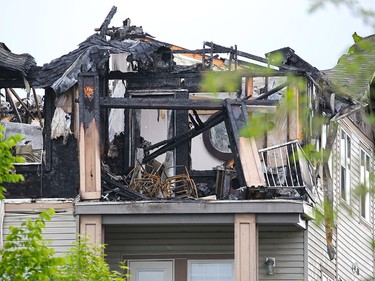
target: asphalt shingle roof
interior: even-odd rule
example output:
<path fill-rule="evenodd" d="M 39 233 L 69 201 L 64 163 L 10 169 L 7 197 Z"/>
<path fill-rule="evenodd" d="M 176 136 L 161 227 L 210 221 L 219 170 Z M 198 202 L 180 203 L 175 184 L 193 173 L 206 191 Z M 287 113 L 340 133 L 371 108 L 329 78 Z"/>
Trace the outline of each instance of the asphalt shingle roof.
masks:
<path fill-rule="evenodd" d="M 323 71 L 323 77 L 330 82 L 330 86 L 333 92 L 335 92 L 343 97 L 348 98 L 363 105 L 368 104 L 370 99 L 369 94 L 370 85 L 374 79 L 375 69 L 375 34 L 363 39 L 350 47 L 349 52 L 341 57 L 335 67 L 331 69 Z"/>

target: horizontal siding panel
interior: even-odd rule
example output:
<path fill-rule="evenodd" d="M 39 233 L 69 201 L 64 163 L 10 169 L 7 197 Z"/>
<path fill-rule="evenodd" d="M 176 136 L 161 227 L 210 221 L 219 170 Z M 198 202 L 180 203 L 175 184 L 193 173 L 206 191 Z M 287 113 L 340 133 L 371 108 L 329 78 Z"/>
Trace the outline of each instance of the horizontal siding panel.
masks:
<path fill-rule="evenodd" d="M 281 263 L 295 262 L 302 261 L 301 258 L 301 254 L 299 253 L 287 254 L 284 252 L 283 253 L 278 255 L 278 257 L 282 258 L 280 260 Z M 268 257 L 274 257 L 276 256 L 269 254 L 271 253 L 261 253 L 263 254 L 259 254 L 259 260 L 265 262 L 265 258 Z M 279 260 L 275 261 L 279 264 Z"/>
<path fill-rule="evenodd" d="M 150 237 L 150 233 L 122 233 L 124 234 L 118 233 L 108 233 L 108 238 L 112 240 L 124 239 L 125 236 L 126 238 L 127 239 L 147 239 Z M 210 232 L 206 234 L 211 238 L 214 239 L 224 239 L 228 238 L 233 239 L 233 233 L 220 233 Z M 197 239 L 202 237 L 201 233 L 178 233 L 179 240 L 180 239 Z M 176 237 L 176 232 L 172 232 L 170 233 L 162 233 L 162 238 L 168 239 L 172 239 Z M 159 237 L 154 237 L 155 240 Z"/>
<path fill-rule="evenodd" d="M 184 244 L 179 246 L 165 245 L 155 245 L 151 246 L 139 245 L 130 245 L 122 246 L 121 251 L 124 255 L 161 255 L 184 254 L 229 254 L 233 253 L 233 246 L 229 245 L 214 245 L 214 247 L 209 247 L 206 245 L 196 245 Z M 112 252 L 117 251 L 111 247 L 107 247 L 106 255 L 110 256 Z"/>
<path fill-rule="evenodd" d="M 304 280 L 304 276 L 303 273 L 299 274 L 281 274 L 277 272 L 277 269 L 276 266 L 274 272 L 276 273 L 273 275 L 266 275 L 265 271 L 263 269 L 261 273 L 260 271 L 259 274 L 261 276 L 265 276 L 267 277 L 259 277 L 259 281 L 267 280 L 268 281 L 287 280 L 297 280 L 299 281 Z"/>
<path fill-rule="evenodd" d="M 146 226 L 133 225 L 135 226 L 105 225 L 106 260 L 114 269 L 125 256 L 144 255 L 150 256 L 157 255 L 173 256 L 171 255 L 207 254 L 234 254 L 234 229 L 233 225 L 214 226 L 216 225 L 204 226 L 189 225 L 183 226 L 154 226 L 150 225 Z M 285 226 L 259 226 L 259 275 L 264 270 L 264 266 L 262 262 L 267 257 L 275 257 L 277 266 L 278 274 L 286 278 L 281 280 L 303 280 L 304 276 L 304 231 L 292 226 L 291 227 Z M 268 276 L 264 272 L 263 277 L 269 280 Z"/>
<path fill-rule="evenodd" d="M 259 266 L 258 270 L 259 274 L 259 280 L 304 280 L 304 263 L 305 259 L 304 254 L 304 231 L 291 226 L 284 226 L 279 228 L 279 226 L 259 226 Z M 264 264 L 266 257 L 275 257 L 276 261 L 276 265 L 274 269 L 274 275 L 266 275 Z"/>
<path fill-rule="evenodd" d="M 53 215 L 50 221 L 46 221 L 46 226 L 43 230 L 43 234 L 45 239 L 50 246 L 54 248 L 57 256 L 63 255 L 67 250 L 73 246 L 75 242 L 77 237 L 76 228 L 77 228 L 76 219 L 73 214 L 73 210 L 71 209 L 65 211 L 57 213 Z M 5 213 L 3 224 L 3 241 L 6 242 L 6 237 L 10 232 L 10 226 L 18 227 L 29 218 L 32 220 L 38 219 L 40 215 L 33 213 L 29 213 L 33 210 L 30 206 L 30 210 L 21 210 L 17 212 L 17 210 L 13 210 Z"/>
<path fill-rule="evenodd" d="M 234 229 L 233 225 L 218 225 L 198 226 L 194 225 L 172 226 L 140 226 L 136 225 L 132 226 L 123 226 L 119 225 L 113 226 L 105 226 L 105 237 L 107 260 L 111 266 L 116 266 L 123 256 L 130 255 L 165 255 L 188 254 L 234 254 Z"/>
<path fill-rule="evenodd" d="M 259 246 L 265 251 L 271 250 L 271 251 L 275 249 L 276 248 L 280 250 L 286 250 L 290 249 L 290 250 L 294 249 L 298 250 L 299 249 L 303 249 L 303 243 L 299 243 L 293 242 L 295 243 L 283 244 L 278 243 L 280 244 L 275 243 L 269 244 L 263 243 L 259 243 Z"/>
<path fill-rule="evenodd" d="M 339 136 L 335 141 L 332 151 L 333 151 L 332 176 L 334 187 L 334 206 L 337 213 L 337 218 L 336 222 L 337 228 L 337 238 L 334 234 L 335 239 L 334 244 L 337 248 L 337 259 L 330 261 L 327 257 L 325 239 L 325 232 L 323 227 L 312 224 L 309 225 L 309 271 L 308 275 L 311 280 L 319 280 L 321 266 L 334 274 L 337 266 L 338 273 L 337 278 L 340 277 L 344 280 L 353 280 L 353 274 L 351 268 L 353 262 L 357 262 L 360 269 L 360 276 L 357 276 L 357 280 L 367 280 L 369 277 L 374 278 L 374 253 L 369 244 L 373 238 L 374 224 L 372 219 L 372 224 L 366 225 L 361 224 L 360 211 L 360 198 L 354 193 L 354 189 L 359 185 L 360 173 L 360 138 L 345 124 L 346 132 L 352 132 L 351 153 L 351 183 L 352 193 L 350 206 L 346 206 L 342 201 L 340 194 L 340 187 Z M 340 130 L 338 130 L 338 135 L 340 134 Z M 374 212 L 372 207 L 372 213 Z"/>

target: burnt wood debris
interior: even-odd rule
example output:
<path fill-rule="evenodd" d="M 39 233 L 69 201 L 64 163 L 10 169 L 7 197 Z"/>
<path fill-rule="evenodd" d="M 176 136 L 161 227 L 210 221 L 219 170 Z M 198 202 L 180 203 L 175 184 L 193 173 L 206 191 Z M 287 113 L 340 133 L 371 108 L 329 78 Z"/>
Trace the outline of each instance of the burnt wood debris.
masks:
<path fill-rule="evenodd" d="M 27 157 L 27 163 L 16 166 L 17 171 L 25 175 L 25 181 L 16 185 L 7 185 L 7 198 L 72 198 L 78 196 L 83 182 L 93 193 L 99 186 L 100 199 L 106 201 L 129 200 L 188 200 L 211 199 L 219 200 L 288 198 L 292 199 L 311 200 L 316 178 L 312 166 L 304 156 L 302 149 L 314 136 L 307 126 L 301 130 L 302 125 L 296 120 L 288 125 L 288 137 L 279 139 L 266 133 L 258 139 L 249 139 L 241 137 L 241 130 L 246 126 L 251 126 L 252 115 L 263 114 L 265 119 L 269 118 L 267 114 L 274 111 L 283 99 L 287 89 L 293 88 L 290 76 L 302 77 L 306 83 L 306 88 L 297 94 L 315 98 L 310 105 L 310 112 L 337 114 L 330 104 L 327 80 L 321 72 L 301 58 L 290 48 L 283 48 L 267 54 L 264 58 L 241 51 L 235 47 L 226 47 L 210 42 L 204 42 L 202 49 L 190 50 L 157 40 L 140 27 L 131 25 L 130 19 L 125 19 L 122 27 L 110 27 L 110 22 L 117 9 L 113 7 L 101 26 L 74 50 L 42 66 L 37 66 L 32 56 L 28 54 L 17 55 L 11 52 L 4 43 L 0 43 L 0 66 L 1 114 L 2 122 L 9 133 L 25 133 L 26 141 L 19 145 L 18 154 Z M 205 161 L 205 159 L 192 159 L 192 140 L 203 133 L 207 135 L 219 124 L 224 125 L 227 136 L 227 159 L 216 167 L 204 170 L 192 169 L 192 161 Z M 236 89 L 222 98 L 215 95 L 202 95 L 203 74 L 211 71 L 238 73 L 239 80 Z M 166 138 L 152 143 L 142 135 L 142 125 L 145 109 L 159 112 L 157 118 L 166 118 Z M 115 110 L 122 110 L 122 129 L 111 134 L 111 119 Z M 339 101 L 353 107 L 353 101 L 344 97 Z M 281 54 L 282 60 L 274 60 L 274 54 Z M 123 87 L 123 91 L 116 96 L 117 86 Z M 79 163 L 86 163 L 84 174 Z M 40 145 L 36 146 L 36 142 L 31 135 L 40 140 Z M 20 90 L 27 96 L 20 98 Z M 79 153 L 82 148 L 85 152 L 83 156 Z"/>

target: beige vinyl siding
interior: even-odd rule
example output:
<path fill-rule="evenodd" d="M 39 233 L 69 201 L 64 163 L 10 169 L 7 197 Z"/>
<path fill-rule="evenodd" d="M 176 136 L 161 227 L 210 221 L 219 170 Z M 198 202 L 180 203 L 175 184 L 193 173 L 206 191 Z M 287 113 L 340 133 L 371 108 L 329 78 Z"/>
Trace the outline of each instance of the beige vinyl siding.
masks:
<path fill-rule="evenodd" d="M 49 241 L 50 245 L 55 249 L 57 256 L 60 256 L 73 246 L 73 244 L 76 240 L 77 227 L 76 226 L 76 219 L 73 215 L 73 207 L 68 209 L 62 209 L 56 210 L 56 214 L 53 215 L 51 221 L 46 221 L 46 227 L 43 231 L 44 236 L 46 241 Z M 9 233 L 9 226 L 19 227 L 21 223 L 25 221 L 29 218 L 32 220 L 36 219 L 40 216 L 32 209 L 32 202 L 30 205 L 30 209 L 15 210 L 7 211 L 5 213 L 3 224 L 3 238 L 4 244 L 6 241 L 6 237 Z"/>
<path fill-rule="evenodd" d="M 304 267 L 305 260 L 304 235 L 305 231 L 292 226 L 287 226 L 275 225 L 273 226 L 259 226 L 259 256 L 258 269 L 259 281 L 266 280 L 305 280 L 304 276 L 305 272 Z M 276 265 L 274 269 L 274 275 L 267 275 L 265 269 L 265 261 L 266 257 L 274 257 L 276 260 Z"/>

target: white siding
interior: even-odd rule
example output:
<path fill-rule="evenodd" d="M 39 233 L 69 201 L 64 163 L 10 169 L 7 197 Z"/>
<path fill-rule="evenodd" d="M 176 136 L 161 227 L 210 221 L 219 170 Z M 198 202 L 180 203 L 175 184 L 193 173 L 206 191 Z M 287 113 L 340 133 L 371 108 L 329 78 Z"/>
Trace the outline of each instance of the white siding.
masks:
<path fill-rule="evenodd" d="M 360 149 L 364 147 L 362 143 L 366 139 L 357 131 L 349 121 L 341 124 L 351 138 L 351 201 L 350 205 L 346 204 L 341 198 L 340 193 L 340 166 L 337 158 L 339 154 L 340 148 L 339 138 L 337 138 L 333 148 L 333 164 L 332 162 L 334 193 L 334 210 L 336 214 L 336 235 L 334 235 L 334 245 L 336 246 L 337 258 L 332 261 L 329 260 L 326 251 L 325 231 L 323 225 L 318 226 L 314 223 L 310 223 L 309 232 L 309 280 L 319 280 L 322 268 L 326 269 L 335 276 L 344 280 L 367 280 L 375 277 L 374 268 L 374 252 L 371 246 L 371 242 L 374 236 L 374 197 L 372 194 L 371 205 L 371 215 L 370 222 L 366 222 L 360 215 L 360 198 L 354 191 L 360 182 Z M 358 264 L 360 274 L 356 275 L 352 270 L 352 264 Z M 372 151 L 367 152 L 372 156 Z M 337 133 L 340 134 L 340 127 Z M 320 198 L 322 198 L 322 192 Z"/>
<path fill-rule="evenodd" d="M 51 221 L 46 221 L 46 227 L 43 231 L 44 236 L 46 241 L 49 241 L 51 246 L 55 249 L 57 255 L 60 256 L 70 248 L 76 240 L 76 219 L 73 215 L 73 207 L 66 209 L 60 209 L 56 210 L 56 214 L 53 215 Z M 30 208 L 28 209 L 23 208 L 18 210 L 14 209 L 5 212 L 3 224 L 3 239 L 4 243 L 6 242 L 5 238 L 9 233 L 9 227 L 12 226 L 17 227 L 21 225 L 21 223 L 25 221 L 29 218 L 32 220 L 39 218 L 38 212 L 40 211 L 35 211 L 32 206 L 33 203 L 30 203 Z"/>

